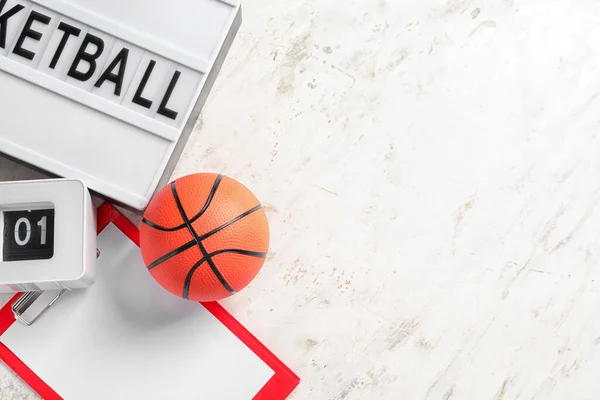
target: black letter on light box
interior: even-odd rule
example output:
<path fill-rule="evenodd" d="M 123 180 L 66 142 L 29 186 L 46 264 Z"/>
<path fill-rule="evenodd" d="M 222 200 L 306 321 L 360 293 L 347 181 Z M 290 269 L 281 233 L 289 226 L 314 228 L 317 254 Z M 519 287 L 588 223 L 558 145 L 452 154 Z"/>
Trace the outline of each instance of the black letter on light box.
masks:
<path fill-rule="evenodd" d="M 102 53 L 104 49 L 104 41 L 100 38 L 94 35 L 87 33 L 74 60 L 68 73 L 68 76 L 83 82 L 89 80 L 93 75 L 96 69 L 96 61 Z M 78 71 L 77 69 L 81 61 L 86 61 L 89 65 L 88 71 L 84 73 Z M 96 46 L 96 49 L 94 53 L 86 53 L 87 48 L 90 43 Z"/>
<path fill-rule="evenodd" d="M 106 80 L 113 82 L 115 85 L 114 95 L 120 96 L 121 92 L 128 59 L 129 49 L 123 48 L 117 55 L 102 74 L 96 83 L 94 87 L 100 88 Z M 113 71 L 118 65 L 118 73 L 115 74 Z"/>
<path fill-rule="evenodd" d="M 151 75 L 156 63 L 154 60 L 151 60 L 147 67 L 147 68 L 132 100 L 134 103 L 139 105 L 145 108 L 150 109 L 151 106 L 153 102 L 149 100 L 142 97 L 143 92 Z"/>
<path fill-rule="evenodd" d="M 35 11 L 32 11 L 29 16 L 13 49 L 13 53 L 29 60 L 33 60 L 35 56 L 33 52 L 22 47 L 26 38 L 30 38 L 36 41 L 39 41 L 43 35 L 41 33 L 32 29 L 33 21 L 37 21 L 47 26 L 51 19 L 51 18 L 45 15 Z"/>
<path fill-rule="evenodd" d="M 81 32 L 81 30 L 75 27 L 65 23 L 61 22 L 57 29 L 63 31 L 64 33 L 49 66 L 52 70 L 55 68 L 69 39 L 71 35 L 78 37 Z"/>
<path fill-rule="evenodd" d="M 25 7 L 19 4 L 14 6 L 13 8 L 4 13 L 5 14 L 0 14 L 0 47 L 4 49 L 6 45 L 7 27 L 7 23 L 8 19 L 15 15 Z M 8 0 L 0 0 L 0 13 L 2 12 Z"/>
<path fill-rule="evenodd" d="M 168 103 L 181 74 L 180 70 L 175 72 L 159 107 L 157 113 L 166 117 L 173 120 L 177 118 L 178 113 L 174 111 L 167 108 Z"/>

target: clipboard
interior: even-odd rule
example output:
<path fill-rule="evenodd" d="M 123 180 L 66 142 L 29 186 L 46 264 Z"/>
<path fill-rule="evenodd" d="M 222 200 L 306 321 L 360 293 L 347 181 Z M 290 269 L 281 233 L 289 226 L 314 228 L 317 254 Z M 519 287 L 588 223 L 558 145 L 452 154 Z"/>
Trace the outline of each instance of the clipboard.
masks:
<path fill-rule="evenodd" d="M 206 326 L 216 326 L 220 325 L 227 330 L 221 330 L 217 329 L 218 332 L 229 332 L 222 335 L 229 337 L 229 333 L 239 341 L 240 349 L 246 349 L 265 365 L 265 372 L 267 368 L 273 373 L 258 375 L 263 376 L 270 376 L 262 386 L 252 396 L 248 397 L 257 400 L 282 400 L 288 397 L 300 382 L 299 377 L 279 359 L 265 346 L 220 305 L 216 302 L 206 303 L 202 303 L 196 306 L 193 303 L 187 302 L 196 314 L 194 313 L 194 318 L 201 318 L 196 316 L 202 314 L 202 319 L 200 327 L 202 330 Z M 37 362 L 36 367 L 31 367 L 24 361 L 20 358 L 31 359 L 31 354 L 24 350 L 26 346 L 22 345 L 20 349 L 15 349 L 14 340 L 12 339 L 13 345 L 11 349 L 11 342 L 10 338 L 11 328 L 14 330 L 32 329 L 35 325 L 31 326 L 27 326 L 16 321 L 13 312 L 12 307 L 19 298 L 21 294 L 16 294 L 0 311 L 0 359 L 19 376 L 27 384 L 44 399 L 63 399 L 53 386 L 52 382 L 47 382 L 41 377 L 45 374 L 38 371 L 41 371 L 48 375 L 49 366 Z M 128 238 L 137 248 L 139 245 L 139 232 L 136 226 L 133 224 L 111 205 L 106 203 L 98 209 L 97 219 L 98 235 L 113 230 L 124 237 Z M 55 318 L 60 310 L 61 304 L 61 300 L 65 302 L 64 306 L 69 303 L 77 305 L 80 301 L 58 299 L 60 300 L 52 307 L 47 315 L 43 316 L 36 324 L 45 323 L 44 318 L 50 319 Z M 167 375 L 164 385 L 179 385 L 177 381 L 173 382 Z M 228 400 L 232 397 L 223 392 L 223 396 L 218 396 L 214 400 L 224 399 Z M 148 348 L 143 348 L 141 344 L 139 349 L 143 349 L 145 353 L 151 353 L 148 357 L 152 357 L 152 347 Z M 61 360 L 57 360 L 53 370 L 54 371 L 61 368 Z M 219 345 L 223 346 L 223 343 L 233 343 L 233 342 L 221 341 Z M 65 351 L 65 349 L 58 349 L 55 348 L 51 351 Z M 209 372 L 209 376 L 204 376 L 203 379 L 212 379 Z M 188 365 L 194 365 L 194 360 L 192 357 L 191 364 L 188 360 Z M 149 398 L 141 392 L 140 397 Z M 159 346 L 153 347 L 159 350 L 161 342 L 159 340 Z M 100 384 L 111 384 L 111 382 L 100 382 Z M 131 267 L 138 275 L 138 269 Z M 50 375 L 56 376 L 59 372 L 54 372 Z M 77 333 L 72 333 L 73 338 L 77 337 Z M 68 400 L 73 397 L 72 393 L 69 398 L 63 397 Z M 64 386 L 65 377 L 61 377 Z M 164 360 L 158 359 L 153 360 L 160 362 Z M 98 290 L 104 284 L 99 284 Z M 112 398 L 122 398 L 117 396 L 112 396 Z M 257 365 L 248 363 L 248 366 Z M 169 299 L 168 301 L 175 301 L 175 299 Z M 71 368 L 78 367 L 70 365 Z M 92 290 L 94 287 L 85 290 Z M 233 347 L 239 346 L 236 343 Z M 162 291 L 159 296 L 163 296 Z M 58 308 L 53 311 L 52 308 Z M 69 308 L 63 308 L 64 311 Z M 190 354 L 189 351 L 184 354 Z M 131 372 L 135 374 L 136 370 Z M 161 325 L 160 329 L 164 329 Z M 26 357 L 22 356 L 26 353 Z M 260 367 L 261 371 L 264 367 Z M 101 263 L 99 268 L 102 268 Z"/>

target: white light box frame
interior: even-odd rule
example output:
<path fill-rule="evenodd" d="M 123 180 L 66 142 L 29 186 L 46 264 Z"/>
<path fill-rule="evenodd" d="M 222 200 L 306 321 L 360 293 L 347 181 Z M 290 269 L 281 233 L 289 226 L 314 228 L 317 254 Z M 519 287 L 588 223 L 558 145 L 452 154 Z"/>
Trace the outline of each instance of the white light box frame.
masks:
<path fill-rule="evenodd" d="M 82 180 L 91 191 L 138 210 L 143 210 L 156 191 L 168 182 L 221 66 L 241 23 L 241 9 L 238 2 L 230 0 L 59 0 L 0 0 L 0 152 L 53 175 Z"/>

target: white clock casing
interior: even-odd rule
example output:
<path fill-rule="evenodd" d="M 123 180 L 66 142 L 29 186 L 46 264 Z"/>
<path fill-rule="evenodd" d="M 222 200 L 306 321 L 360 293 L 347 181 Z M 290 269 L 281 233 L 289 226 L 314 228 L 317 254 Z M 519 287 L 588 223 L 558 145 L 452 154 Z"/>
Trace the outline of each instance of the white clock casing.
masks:
<path fill-rule="evenodd" d="M 96 264 L 96 230 L 95 211 L 88 188 L 80 181 L 73 179 L 51 179 L 43 180 L 8 182 L 0 182 L 0 293 L 84 288 L 94 284 Z M 53 255 L 47 259 L 33 259 L 13 261 L 6 261 L 6 240 L 15 240 L 12 235 L 17 236 L 16 243 L 23 245 L 30 236 L 22 225 L 35 227 L 35 223 L 19 223 L 22 233 L 6 232 L 5 219 L 11 212 L 43 210 L 54 209 L 53 244 Z"/>

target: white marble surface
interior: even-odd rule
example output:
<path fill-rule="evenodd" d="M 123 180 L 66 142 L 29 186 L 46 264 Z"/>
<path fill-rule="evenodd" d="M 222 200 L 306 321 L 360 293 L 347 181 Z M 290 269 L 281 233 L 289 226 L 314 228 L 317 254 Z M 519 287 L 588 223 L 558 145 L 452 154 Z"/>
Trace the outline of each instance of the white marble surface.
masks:
<path fill-rule="evenodd" d="M 249 0 L 244 3 L 244 23 L 174 176 L 201 171 L 220 171 L 247 184 L 267 206 L 273 236 L 270 257 L 253 285 L 223 304 L 303 378 L 292 399 L 452 399 L 600 399 L 600 211 L 600 3 L 590 1 L 544 0 L 415 1 Z M 27 392 L 8 374 L 1 382 L 2 398 L 28 398 Z M 1 179 L 29 176 L 26 172 L 0 160 Z"/>

